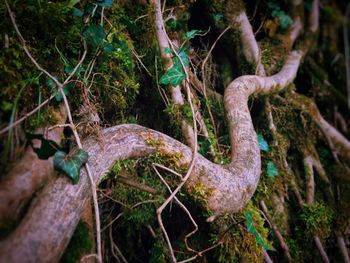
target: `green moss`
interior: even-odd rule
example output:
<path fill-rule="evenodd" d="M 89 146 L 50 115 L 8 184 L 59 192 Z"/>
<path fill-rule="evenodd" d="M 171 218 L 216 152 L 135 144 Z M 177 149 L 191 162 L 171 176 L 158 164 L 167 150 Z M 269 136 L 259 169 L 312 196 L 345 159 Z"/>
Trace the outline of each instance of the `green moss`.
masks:
<path fill-rule="evenodd" d="M 201 182 L 202 183 L 192 185 L 190 188 L 191 195 L 194 199 L 194 200 L 204 204 L 206 204 L 209 197 L 213 194 L 215 190 L 213 189 L 208 189 L 208 188 L 205 184 Z"/>
<path fill-rule="evenodd" d="M 262 262 L 262 250 L 253 235 L 247 232 L 246 225 L 246 221 L 244 213 L 247 209 L 251 213 L 255 228 L 265 242 L 267 242 L 267 237 L 269 232 L 267 228 L 264 227 L 265 220 L 261 215 L 258 208 L 256 208 L 250 201 L 246 208 L 232 216 L 228 216 L 224 218 L 217 219 L 216 223 L 222 231 L 226 228 L 227 232 L 222 238 L 220 247 L 215 251 L 215 256 L 216 262 L 239 262 L 243 259 L 249 262 Z M 217 237 L 213 236 L 213 241 L 217 241 Z"/>
<path fill-rule="evenodd" d="M 333 212 L 327 207 L 321 203 L 315 202 L 314 204 L 308 205 L 304 205 L 302 210 L 300 214 L 300 218 L 305 228 L 306 233 L 310 235 L 318 235 L 322 238 L 327 238 L 330 233 L 330 225 L 333 219 Z"/>
<path fill-rule="evenodd" d="M 93 246 L 93 241 L 90 239 L 88 226 L 84 222 L 80 221 L 77 226 L 75 231 L 62 257 L 60 262 L 65 263 L 75 263 L 79 261 L 82 255 L 83 255 L 90 252 Z"/>

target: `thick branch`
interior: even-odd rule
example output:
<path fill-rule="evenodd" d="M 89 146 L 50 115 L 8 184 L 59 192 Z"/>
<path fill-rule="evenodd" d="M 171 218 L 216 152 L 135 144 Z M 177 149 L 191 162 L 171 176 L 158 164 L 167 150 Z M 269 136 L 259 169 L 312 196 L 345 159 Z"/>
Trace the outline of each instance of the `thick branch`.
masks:
<path fill-rule="evenodd" d="M 53 172 L 52 158 L 45 160 L 40 160 L 31 146 L 25 152 L 23 157 L 14 167 L 0 184 L 0 224 L 4 223 L 8 220 L 14 221 L 22 209 L 32 197 L 33 193 L 36 192 Z M 40 129 L 35 132 L 37 133 L 44 133 L 47 140 L 51 140 L 59 144 L 63 135 L 63 127 L 58 127 L 45 133 L 45 129 Z M 64 124 L 67 117 L 66 111 L 62 104 L 60 111 L 54 112 L 58 124 Z M 40 147 L 40 142 L 33 141 L 33 147 Z"/>
<path fill-rule="evenodd" d="M 73 185 L 64 177 L 60 177 L 48 183 L 38 198 L 33 204 L 17 229 L 6 239 L 0 245 L 0 261 L 5 259 L 10 262 L 17 262 L 25 257 L 30 262 L 49 262 L 60 257 L 72 234 L 82 211 L 91 194 L 89 182 L 86 171 L 82 168 L 80 181 L 77 185 Z M 90 156 L 89 163 L 96 182 L 109 170 L 116 160 L 149 155 L 158 149 L 147 143 L 147 138 L 162 141 L 164 146 L 160 149 L 163 153 L 183 155 L 178 165 L 183 166 L 190 164 L 192 157 L 191 149 L 175 140 L 161 133 L 136 125 L 121 125 L 104 130 L 101 135 L 105 144 L 102 148 L 94 139 L 89 139 L 83 142 L 83 146 Z M 191 188 L 197 184 L 206 185 L 211 192 L 206 204 L 207 208 L 217 214 L 236 211 L 246 204 L 254 190 L 250 179 L 241 175 L 233 173 L 227 169 L 212 163 L 198 154 L 195 165 L 189 180 L 186 185 L 187 189 L 191 192 Z M 237 168 L 235 172 L 241 172 Z"/>

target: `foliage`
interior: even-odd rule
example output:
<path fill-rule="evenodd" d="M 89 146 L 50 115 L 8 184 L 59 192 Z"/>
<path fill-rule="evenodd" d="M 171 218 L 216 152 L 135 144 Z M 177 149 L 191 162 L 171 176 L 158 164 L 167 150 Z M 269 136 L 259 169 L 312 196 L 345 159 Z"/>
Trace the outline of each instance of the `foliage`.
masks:
<path fill-rule="evenodd" d="M 179 85 L 186 78 L 186 74 L 184 71 L 183 66 L 189 66 L 189 62 L 186 56 L 186 54 L 184 49 L 183 49 L 178 52 L 178 58 L 177 56 L 173 57 L 173 66 L 169 69 L 167 71 L 164 75 L 160 78 L 159 83 L 165 85 L 170 85 L 174 87 Z"/>
<path fill-rule="evenodd" d="M 332 221 L 333 217 L 333 212 L 328 207 L 321 203 L 315 202 L 314 204 L 308 205 L 304 205 L 304 206 L 300 214 L 300 218 L 302 221 L 306 231 L 308 234 L 313 235 L 317 234 L 322 238 L 327 238 L 330 233 L 330 225 Z"/>
<path fill-rule="evenodd" d="M 267 152 L 269 151 L 269 146 L 267 142 L 261 134 L 259 134 L 258 133 L 257 138 L 259 145 L 260 150 Z"/>
<path fill-rule="evenodd" d="M 186 75 L 183 69 L 182 65 L 179 61 L 177 62 L 174 61 L 174 63 L 172 67 L 160 78 L 159 83 L 165 85 L 170 85 L 174 87 L 178 86 L 186 77 Z"/>
<path fill-rule="evenodd" d="M 278 170 L 274 163 L 270 161 L 267 164 L 267 174 L 268 176 L 273 178 L 277 176 L 278 174 Z"/>
<path fill-rule="evenodd" d="M 255 238 L 258 244 L 262 247 L 267 250 L 274 250 L 271 246 L 266 243 L 260 234 L 256 229 L 254 225 L 254 223 L 251 212 L 249 210 L 245 212 L 246 223 L 247 231 L 252 234 Z"/>
<path fill-rule="evenodd" d="M 222 237 L 221 244 L 215 252 L 216 257 L 215 258 L 216 262 L 238 262 L 243 258 L 249 262 L 258 262 L 262 261 L 262 254 L 261 245 L 271 248 L 267 241 L 268 229 L 264 227 L 264 219 L 257 208 L 250 202 L 249 202 L 246 209 L 237 213 L 233 217 L 227 216 L 226 218 L 218 219 L 217 224 L 221 226 L 223 225 L 229 228 L 226 235 Z M 242 225 L 243 221 L 247 224 Z M 216 241 L 216 238 L 212 239 Z"/>
<path fill-rule="evenodd" d="M 41 147 L 37 148 L 32 145 L 34 151 L 37 155 L 39 159 L 47 160 L 47 159 L 55 154 L 61 147 L 55 142 L 54 141 L 45 139 L 43 134 L 35 134 L 27 133 L 27 137 L 31 144 L 33 143 L 31 141 L 35 139 L 41 141 L 40 146 Z"/>
<path fill-rule="evenodd" d="M 55 153 L 53 161 L 55 169 L 62 172 L 66 175 L 72 180 L 74 184 L 78 183 L 80 176 L 80 169 L 83 164 L 87 162 L 88 158 L 88 153 L 81 149 L 79 149 L 76 153 L 67 155 L 66 153 L 62 151 L 58 151 Z"/>
<path fill-rule="evenodd" d="M 279 2 L 270 0 L 272 1 L 270 1 L 267 3 L 268 7 L 272 12 L 271 11 L 271 16 L 278 19 L 279 25 L 282 29 L 286 29 L 287 27 L 293 23 L 293 21 L 290 16 L 285 13 L 286 12 L 282 10 Z"/>

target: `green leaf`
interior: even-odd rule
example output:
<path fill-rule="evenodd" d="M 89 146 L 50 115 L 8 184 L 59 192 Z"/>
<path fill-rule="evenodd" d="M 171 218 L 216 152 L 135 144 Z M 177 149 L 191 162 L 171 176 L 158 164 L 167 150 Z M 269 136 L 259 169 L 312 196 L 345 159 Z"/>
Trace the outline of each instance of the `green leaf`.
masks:
<path fill-rule="evenodd" d="M 76 4 L 80 2 L 80 0 L 70 0 L 68 4 L 69 7 L 71 8 L 75 6 Z"/>
<path fill-rule="evenodd" d="M 111 52 L 115 51 L 115 47 L 114 49 L 113 45 L 106 41 L 104 41 L 102 47 L 103 45 L 103 50 L 108 54 L 113 53 Z"/>
<path fill-rule="evenodd" d="M 58 90 L 58 88 L 55 82 L 51 79 L 50 78 L 47 82 L 48 86 L 52 88 L 52 94 L 55 94 Z M 68 95 L 69 91 L 73 86 L 72 83 L 69 83 L 62 88 L 65 95 Z M 58 101 L 58 102 L 62 101 L 63 97 L 61 92 L 58 92 L 55 96 L 56 101 Z"/>
<path fill-rule="evenodd" d="M 53 163 L 54 161 L 54 168 L 59 171 L 62 172 L 70 178 L 72 179 L 73 183 L 74 184 L 79 183 L 78 182 L 80 178 L 80 169 L 83 164 L 87 162 L 88 158 L 88 154 L 84 150 L 80 149 L 71 157 L 69 157 L 66 153 L 62 151 L 58 151 L 55 153 Z"/>
<path fill-rule="evenodd" d="M 165 48 L 164 49 L 164 53 L 167 54 L 171 54 L 172 52 L 171 48 L 167 47 Z"/>
<path fill-rule="evenodd" d="M 267 5 L 270 9 L 278 9 L 279 11 L 280 7 L 279 4 L 275 2 L 268 2 Z"/>
<path fill-rule="evenodd" d="M 51 87 L 52 91 L 50 92 L 53 94 L 57 93 L 55 96 L 56 101 L 60 102 L 61 100 L 62 102 L 63 97 L 61 93 L 62 92 L 59 92 L 57 94 L 58 89 L 58 88 L 55 82 L 51 79 L 50 78 L 47 82 L 48 86 Z M 65 95 L 67 95 L 69 91 L 69 86 L 64 86 L 63 88 L 63 93 L 64 91 Z"/>
<path fill-rule="evenodd" d="M 75 66 L 70 65 L 72 64 L 67 64 L 64 70 L 65 75 L 66 74 L 69 74 L 74 70 Z M 83 67 L 84 66 L 79 66 L 76 71 L 74 75 L 74 76 L 79 75 L 80 75 L 81 72 L 85 70 Z"/>
<path fill-rule="evenodd" d="M 188 51 L 184 48 L 182 48 L 178 53 L 179 56 L 183 64 L 187 67 L 189 66 L 189 61 L 187 57 L 186 51 Z M 178 57 L 174 57 L 174 60 L 173 58 L 175 65 L 177 62 L 181 64 L 178 60 Z"/>
<path fill-rule="evenodd" d="M 104 0 L 100 1 L 97 1 L 96 4 L 100 6 L 107 7 L 111 7 L 113 3 L 113 0 Z"/>
<path fill-rule="evenodd" d="M 87 43 L 95 47 L 97 47 L 104 38 L 106 34 L 103 27 L 100 25 L 93 24 L 86 27 L 83 34 L 86 39 Z"/>
<path fill-rule="evenodd" d="M 267 173 L 268 177 L 272 177 L 273 178 L 277 176 L 278 174 L 278 170 L 274 163 L 270 161 L 267 164 Z"/>
<path fill-rule="evenodd" d="M 282 15 L 278 17 L 279 21 L 279 24 L 282 29 L 286 29 L 289 25 L 293 24 L 293 21 L 290 16 L 289 16 L 285 14 Z"/>
<path fill-rule="evenodd" d="M 186 75 L 181 64 L 182 63 L 177 62 L 179 63 L 174 63 L 174 65 L 160 78 L 159 83 L 165 85 L 170 85 L 174 87 L 180 84 L 186 77 Z"/>
<path fill-rule="evenodd" d="M 194 38 L 196 35 L 204 33 L 205 31 L 195 29 L 187 32 L 186 31 L 184 38 L 183 36 L 183 40 L 188 40 Z"/>
<path fill-rule="evenodd" d="M 268 152 L 269 151 L 269 147 L 267 142 L 260 133 L 259 135 L 258 133 L 257 138 L 259 145 L 260 150 Z"/>
<path fill-rule="evenodd" d="M 222 20 L 224 16 L 223 14 L 218 13 L 216 14 L 211 14 L 212 19 L 216 22 L 218 22 Z"/>
<path fill-rule="evenodd" d="M 72 12 L 73 16 L 82 17 L 84 15 L 83 11 L 79 9 L 74 7 L 73 10 L 73 14 Z"/>
<path fill-rule="evenodd" d="M 180 23 L 174 18 L 172 17 L 166 21 L 166 24 L 170 29 L 175 30 L 179 28 L 180 27 L 179 25 Z"/>
<path fill-rule="evenodd" d="M 254 224 L 252 216 L 249 210 L 248 209 L 245 213 L 246 223 L 246 227 L 248 232 L 252 234 L 255 238 L 257 242 L 259 245 L 267 250 L 270 250 L 275 251 L 275 249 L 265 242 L 261 235 L 258 233 L 254 226 Z"/>
<path fill-rule="evenodd" d="M 26 136 L 32 146 L 32 147 L 34 151 L 37 155 L 39 159 L 46 160 L 50 157 L 54 155 L 57 151 L 61 149 L 61 147 L 54 141 L 50 140 L 46 140 L 43 135 L 44 134 L 36 134 L 26 133 Z M 31 141 L 34 139 L 36 139 L 41 141 L 41 144 L 39 148 L 35 148 Z"/>

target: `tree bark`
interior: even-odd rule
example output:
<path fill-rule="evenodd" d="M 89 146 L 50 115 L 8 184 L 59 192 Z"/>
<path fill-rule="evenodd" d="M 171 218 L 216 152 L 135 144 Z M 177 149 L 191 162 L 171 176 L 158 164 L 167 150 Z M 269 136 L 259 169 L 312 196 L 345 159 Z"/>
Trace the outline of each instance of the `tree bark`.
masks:
<path fill-rule="evenodd" d="M 22 209 L 26 205 L 33 195 L 46 181 L 49 175 L 53 173 L 52 157 L 47 160 L 40 160 L 32 147 L 40 147 L 40 143 L 37 139 L 33 141 L 33 146 L 29 146 L 24 154 L 23 158 L 19 161 L 0 184 L 0 224 L 6 224 L 9 220 L 16 221 Z M 63 135 L 63 127 L 58 127 L 49 131 L 45 135 L 46 140 L 51 140 L 59 144 Z M 68 115 L 62 106 L 59 111 L 53 113 L 57 120 L 57 124 L 64 124 Z M 36 133 L 44 133 L 46 128 L 36 129 Z"/>

